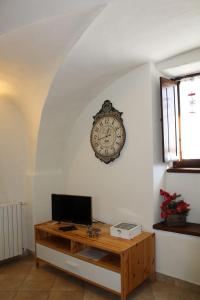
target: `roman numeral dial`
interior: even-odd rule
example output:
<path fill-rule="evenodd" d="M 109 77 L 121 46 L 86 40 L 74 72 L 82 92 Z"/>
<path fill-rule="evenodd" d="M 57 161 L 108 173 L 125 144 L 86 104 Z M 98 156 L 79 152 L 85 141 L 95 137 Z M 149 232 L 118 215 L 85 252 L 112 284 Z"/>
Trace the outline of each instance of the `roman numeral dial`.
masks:
<path fill-rule="evenodd" d="M 112 110 L 107 112 L 107 107 L 105 114 L 96 115 L 94 118 L 93 128 L 92 129 L 90 138 L 91 144 L 96 156 L 106 163 L 108 163 L 118 157 L 123 146 L 125 141 L 125 130 L 121 116 L 122 113 L 120 113 L 112 107 Z M 103 105 L 104 105 L 106 101 L 110 102 L 106 104 L 111 104 L 110 100 L 106 100 Z"/>

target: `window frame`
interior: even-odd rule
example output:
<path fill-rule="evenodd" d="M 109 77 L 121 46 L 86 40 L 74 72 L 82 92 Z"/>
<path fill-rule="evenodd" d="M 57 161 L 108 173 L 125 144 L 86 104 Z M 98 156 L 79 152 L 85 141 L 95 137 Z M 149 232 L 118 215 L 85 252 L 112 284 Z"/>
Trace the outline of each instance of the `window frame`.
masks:
<path fill-rule="evenodd" d="M 200 76 L 200 72 L 196 73 L 186 75 L 168 79 L 164 78 L 161 78 L 160 83 L 161 81 L 161 110 L 162 134 L 163 154 L 163 161 L 166 162 L 164 158 L 164 134 L 165 136 L 163 125 L 163 114 L 164 114 L 163 110 L 163 106 L 162 89 L 163 88 L 162 84 L 162 80 L 165 79 L 170 81 L 171 80 L 177 84 L 177 96 L 178 114 L 178 118 L 177 122 L 178 126 L 178 140 L 176 141 L 179 146 L 178 149 L 178 158 L 177 160 L 173 160 L 173 166 L 167 170 L 169 171 L 167 172 L 177 172 L 200 173 L 200 158 L 198 159 L 182 159 L 182 153 L 181 132 L 181 120 L 180 99 L 180 83 L 182 79 L 196 77 L 196 76 Z"/>

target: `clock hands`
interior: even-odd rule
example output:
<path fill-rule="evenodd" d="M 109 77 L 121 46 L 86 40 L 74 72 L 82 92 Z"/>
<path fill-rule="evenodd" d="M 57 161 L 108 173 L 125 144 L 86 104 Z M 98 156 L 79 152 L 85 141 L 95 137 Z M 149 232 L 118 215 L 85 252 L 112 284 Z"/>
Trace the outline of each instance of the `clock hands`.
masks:
<path fill-rule="evenodd" d="M 109 135 L 110 129 L 109 127 L 108 127 L 106 135 L 102 137 L 98 138 L 98 140 L 104 139 L 112 135 L 110 133 Z"/>
<path fill-rule="evenodd" d="M 107 135 L 97 139 L 100 140 L 108 137 L 112 135 L 110 134 L 109 136 L 107 133 Z"/>

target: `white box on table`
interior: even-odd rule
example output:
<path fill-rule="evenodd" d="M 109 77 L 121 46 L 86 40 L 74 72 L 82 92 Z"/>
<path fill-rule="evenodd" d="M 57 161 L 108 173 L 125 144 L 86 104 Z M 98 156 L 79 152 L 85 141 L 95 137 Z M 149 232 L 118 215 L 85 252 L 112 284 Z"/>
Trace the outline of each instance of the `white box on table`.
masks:
<path fill-rule="evenodd" d="M 122 238 L 127 239 L 131 239 L 136 236 L 142 232 L 142 227 L 143 226 L 134 224 L 128 223 L 119 223 L 110 227 L 110 232 L 111 236 L 119 237 Z"/>

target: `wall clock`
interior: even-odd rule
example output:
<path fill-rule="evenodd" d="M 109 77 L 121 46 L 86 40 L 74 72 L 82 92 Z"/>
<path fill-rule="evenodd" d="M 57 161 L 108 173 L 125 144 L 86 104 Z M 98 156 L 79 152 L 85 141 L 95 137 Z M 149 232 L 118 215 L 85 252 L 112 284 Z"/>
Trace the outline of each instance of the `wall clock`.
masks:
<path fill-rule="evenodd" d="M 125 143 L 126 135 L 125 129 L 123 123 L 123 119 L 121 118 L 122 112 L 120 112 L 114 108 L 109 100 L 105 100 L 99 112 L 93 117 L 94 119 L 93 126 L 91 132 L 90 139 L 91 145 L 95 153 L 95 156 L 105 163 L 108 164 L 119 156 L 122 149 Z"/>

